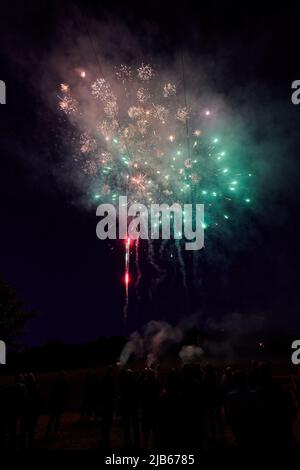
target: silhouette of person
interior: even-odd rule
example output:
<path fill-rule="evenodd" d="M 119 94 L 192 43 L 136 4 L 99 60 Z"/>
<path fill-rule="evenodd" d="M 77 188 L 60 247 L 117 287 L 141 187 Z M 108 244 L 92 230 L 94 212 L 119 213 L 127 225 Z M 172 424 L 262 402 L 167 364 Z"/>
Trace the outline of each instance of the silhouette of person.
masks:
<path fill-rule="evenodd" d="M 230 420 L 229 419 L 228 398 L 228 396 L 229 392 L 233 390 L 233 372 L 232 367 L 228 366 L 225 370 L 223 374 L 221 382 L 222 392 L 222 399 L 224 407 L 224 412 L 226 421 Z"/>
<path fill-rule="evenodd" d="M 222 406 L 222 399 L 221 384 L 220 384 L 216 373 L 213 368 L 211 364 L 208 363 L 205 368 L 203 379 L 203 390 L 204 400 L 210 433 L 210 437 L 215 440 L 217 436 L 218 431 L 220 435 L 223 438 Z"/>
<path fill-rule="evenodd" d="M 139 400 L 138 385 L 135 377 L 133 373 L 130 369 L 122 369 L 120 376 L 120 409 L 123 425 L 124 441 L 126 447 L 131 447 L 133 443 L 135 447 L 139 447 Z"/>
<path fill-rule="evenodd" d="M 82 421 L 88 420 L 89 418 L 90 401 L 92 373 L 89 370 L 86 374 L 84 383 L 83 388 L 82 399 L 81 420 Z"/>
<path fill-rule="evenodd" d="M 274 382 L 270 365 L 266 363 L 260 363 L 258 367 L 258 383 L 257 388 L 259 411 L 259 419 L 258 430 L 259 446 L 262 448 L 285 448 L 290 447 L 294 444 L 293 433 L 293 421 L 296 415 L 296 408 L 292 400 L 291 395 L 278 384 Z"/>
<path fill-rule="evenodd" d="M 35 430 L 39 414 L 40 406 L 40 396 L 36 380 L 34 374 L 31 373 L 26 376 L 25 381 L 26 390 L 27 394 L 26 395 L 25 408 L 22 421 L 20 427 L 20 444 L 21 448 L 32 448 L 34 441 L 35 434 Z"/>
<path fill-rule="evenodd" d="M 256 437 L 256 428 L 258 423 L 257 419 L 258 415 L 256 391 L 250 390 L 247 384 L 247 378 L 244 372 L 238 370 L 233 373 L 233 390 L 228 392 L 228 409 L 229 421 L 232 427 L 236 442 L 239 448 L 248 449 L 254 448 L 257 446 Z"/>
<path fill-rule="evenodd" d="M 97 373 L 95 372 L 94 372 L 91 377 L 89 385 L 88 394 L 88 402 L 87 406 L 88 410 L 87 413 L 89 419 L 91 417 L 95 419 L 99 418 L 99 414 L 100 394 L 100 380 Z"/>
<path fill-rule="evenodd" d="M 24 376 L 25 375 L 21 374 L 17 377 L 15 385 L 8 390 L 7 397 L 7 420 L 8 442 L 8 449 L 16 449 L 17 445 L 17 439 L 18 431 L 20 428 L 20 424 L 23 419 L 25 411 L 26 395 L 27 395 L 26 388 L 24 382 Z"/>
<path fill-rule="evenodd" d="M 5 387 L 1 387 L 0 390 L 0 450 L 2 450 L 5 448 L 5 444 L 7 429 L 7 390 Z"/>
<path fill-rule="evenodd" d="M 49 419 L 46 431 L 46 437 L 49 437 L 52 432 L 56 435 L 58 434 L 62 417 L 64 412 L 66 408 L 67 402 L 69 395 L 69 388 L 66 381 L 66 375 L 64 372 L 60 372 L 54 385 L 52 391 L 49 404 Z"/>
<path fill-rule="evenodd" d="M 101 440 L 101 444 L 104 448 L 108 448 L 110 444 L 111 430 L 114 411 L 115 403 L 115 381 L 113 375 L 113 367 L 109 366 L 107 369 L 101 385 L 102 407 L 102 423 Z"/>
<path fill-rule="evenodd" d="M 200 447 L 202 441 L 203 427 L 202 387 L 199 381 L 194 378 L 194 370 L 190 363 L 184 363 L 181 369 L 180 386 L 179 402 L 180 400 L 180 439 L 179 446 L 186 449 L 189 448 L 195 449 Z"/>
<path fill-rule="evenodd" d="M 149 439 L 152 434 L 153 438 L 153 433 L 155 426 L 155 421 L 157 405 L 158 398 L 159 392 L 159 385 L 156 379 L 154 371 L 152 369 L 148 369 L 141 383 L 141 419 L 142 429 L 144 440 L 144 447 L 148 448 L 149 443 Z"/>
<path fill-rule="evenodd" d="M 173 370 L 167 375 L 165 386 L 159 396 L 158 401 L 156 421 L 154 431 L 154 447 L 160 449 L 175 449 L 179 448 L 180 440 L 180 435 L 179 431 L 180 425 L 180 411 L 179 388 L 179 382 L 180 380 L 175 370 Z"/>

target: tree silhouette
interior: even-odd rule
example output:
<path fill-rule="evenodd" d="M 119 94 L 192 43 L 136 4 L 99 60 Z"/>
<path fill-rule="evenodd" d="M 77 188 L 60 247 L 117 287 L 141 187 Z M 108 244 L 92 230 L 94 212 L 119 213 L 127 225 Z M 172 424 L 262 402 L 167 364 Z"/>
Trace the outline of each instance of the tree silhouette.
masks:
<path fill-rule="evenodd" d="M 15 345 L 15 338 L 21 335 L 25 332 L 25 324 L 37 314 L 34 312 L 28 312 L 24 307 L 24 302 L 18 299 L 15 290 L 0 279 L 0 339 L 6 342 L 7 345 Z"/>

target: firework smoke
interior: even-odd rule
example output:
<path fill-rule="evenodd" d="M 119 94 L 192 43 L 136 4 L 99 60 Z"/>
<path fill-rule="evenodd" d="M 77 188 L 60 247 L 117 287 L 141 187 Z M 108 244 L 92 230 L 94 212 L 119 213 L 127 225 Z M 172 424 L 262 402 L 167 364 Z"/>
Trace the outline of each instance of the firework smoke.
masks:
<path fill-rule="evenodd" d="M 192 315 L 174 326 L 166 322 L 155 321 L 151 321 L 145 325 L 141 332 L 136 331 L 130 336 L 129 340 L 125 345 L 120 355 L 119 363 L 125 365 L 129 359 L 144 359 L 148 367 L 152 366 L 166 355 L 175 346 L 179 347 L 185 340 L 187 333 L 192 329 L 197 328 L 204 338 L 201 342 L 201 346 L 197 344 L 182 345 L 178 354 L 179 358 L 184 362 L 191 362 L 205 358 L 223 357 L 226 360 L 231 361 L 235 358 L 236 354 L 235 348 L 242 344 L 247 335 L 260 334 L 264 325 L 264 315 L 254 315 L 250 317 L 238 313 L 234 313 L 227 318 L 219 321 L 204 318 L 203 315 Z"/>
<path fill-rule="evenodd" d="M 181 348 L 179 355 L 180 359 L 184 362 L 191 362 L 196 361 L 201 359 L 204 353 L 203 349 L 201 347 L 192 345 L 186 345 Z"/>

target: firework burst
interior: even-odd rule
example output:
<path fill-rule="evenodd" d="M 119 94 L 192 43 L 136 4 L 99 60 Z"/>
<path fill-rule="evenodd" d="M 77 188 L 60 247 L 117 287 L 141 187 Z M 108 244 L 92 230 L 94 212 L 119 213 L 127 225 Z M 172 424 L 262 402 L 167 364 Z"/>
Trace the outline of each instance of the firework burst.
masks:
<path fill-rule="evenodd" d="M 123 64 L 116 68 L 111 81 L 102 76 L 96 77 L 89 84 L 89 73 L 81 85 L 86 87 L 85 99 L 80 101 L 80 96 L 72 97 L 68 84 L 60 84 L 59 109 L 69 117 L 73 127 L 78 120 L 78 129 L 87 129 L 86 133 L 80 131 L 76 137 L 78 143 L 75 161 L 78 169 L 88 180 L 89 194 L 94 200 L 114 203 L 119 195 L 127 195 L 129 203 L 136 201 L 147 205 L 152 203 L 195 202 L 205 204 L 206 220 L 203 226 L 207 229 L 230 224 L 235 206 L 242 204 L 248 207 L 253 202 L 249 190 L 252 173 L 244 169 L 223 146 L 222 135 L 214 135 L 208 122 L 213 120 L 214 114 L 207 108 L 197 109 L 186 105 L 185 97 L 179 95 L 174 82 L 161 83 L 158 72 L 154 73 L 153 67 L 142 63 L 138 68 L 132 68 Z M 130 254 L 130 243 L 136 242 L 127 240 L 126 245 L 126 315 L 128 306 Z M 183 270 L 183 257 L 178 254 L 178 262 Z M 153 256 L 153 246 L 149 252 Z M 157 264 L 152 257 L 150 262 Z"/>
<path fill-rule="evenodd" d="M 148 64 L 146 65 L 142 63 L 140 67 L 137 70 L 138 78 L 143 81 L 148 81 L 152 79 L 154 75 L 154 71 L 152 67 Z"/>

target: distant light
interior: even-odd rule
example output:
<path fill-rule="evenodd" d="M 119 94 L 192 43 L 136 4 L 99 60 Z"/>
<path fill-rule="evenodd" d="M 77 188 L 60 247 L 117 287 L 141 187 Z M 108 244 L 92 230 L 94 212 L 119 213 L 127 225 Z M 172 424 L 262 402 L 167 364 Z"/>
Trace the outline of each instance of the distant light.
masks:
<path fill-rule="evenodd" d="M 86 76 L 86 73 L 83 69 L 80 73 L 80 77 L 83 78 L 87 77 Z"/>
<path fill-rule="evenodd" d="M 216 138 L 212 141 L 215 143 L 219 142 L 218 141 L 218 138 Z"/>
<path fill-rule="evenodd" d="M 224 170 L 223 168 L 223 173 L 227 173 L 228 171 L 228 169 L 226 167 Z"/>
<path fill-rule="evenodd" d="M 246 197 L 245 202 L 250 203 L 251 201 L 251 199 L 250 198 L 247 198 Z"/>
<path fill-rule="evenodd" d="M 63 93 L 67 93 L 69 90 L 69 85 L 62 83 L 60 86 L 61 90 Z"/>
<path fill-rule="evenodd" d="M 224 218 L 227 219 L 229 219 L 228 215 L 224 214 Z"/>
<path fill-rule="evenodd" d="M 172 142 L 174 142 L 175 138 L 174 135 L 170 135 L 169 137 L 169 141 Z"/>
<path fill-rule="evenodd" d="M 206 116 L 209 116 L 211 114 L 210 110 L 206 110 L 205 113 Z"/>
<path fill-rule="evenodd" d="M 100 197 L 100 195 L 99 194 L 95 194 L 94 197 L 95 199 L 99 199 Z"/>
<path fill-rule="evenodd" d="M 129 273 L 126 273 L 124 277 L 124 281 L 126 286 L 129 284 L 130 280 Z"/>

